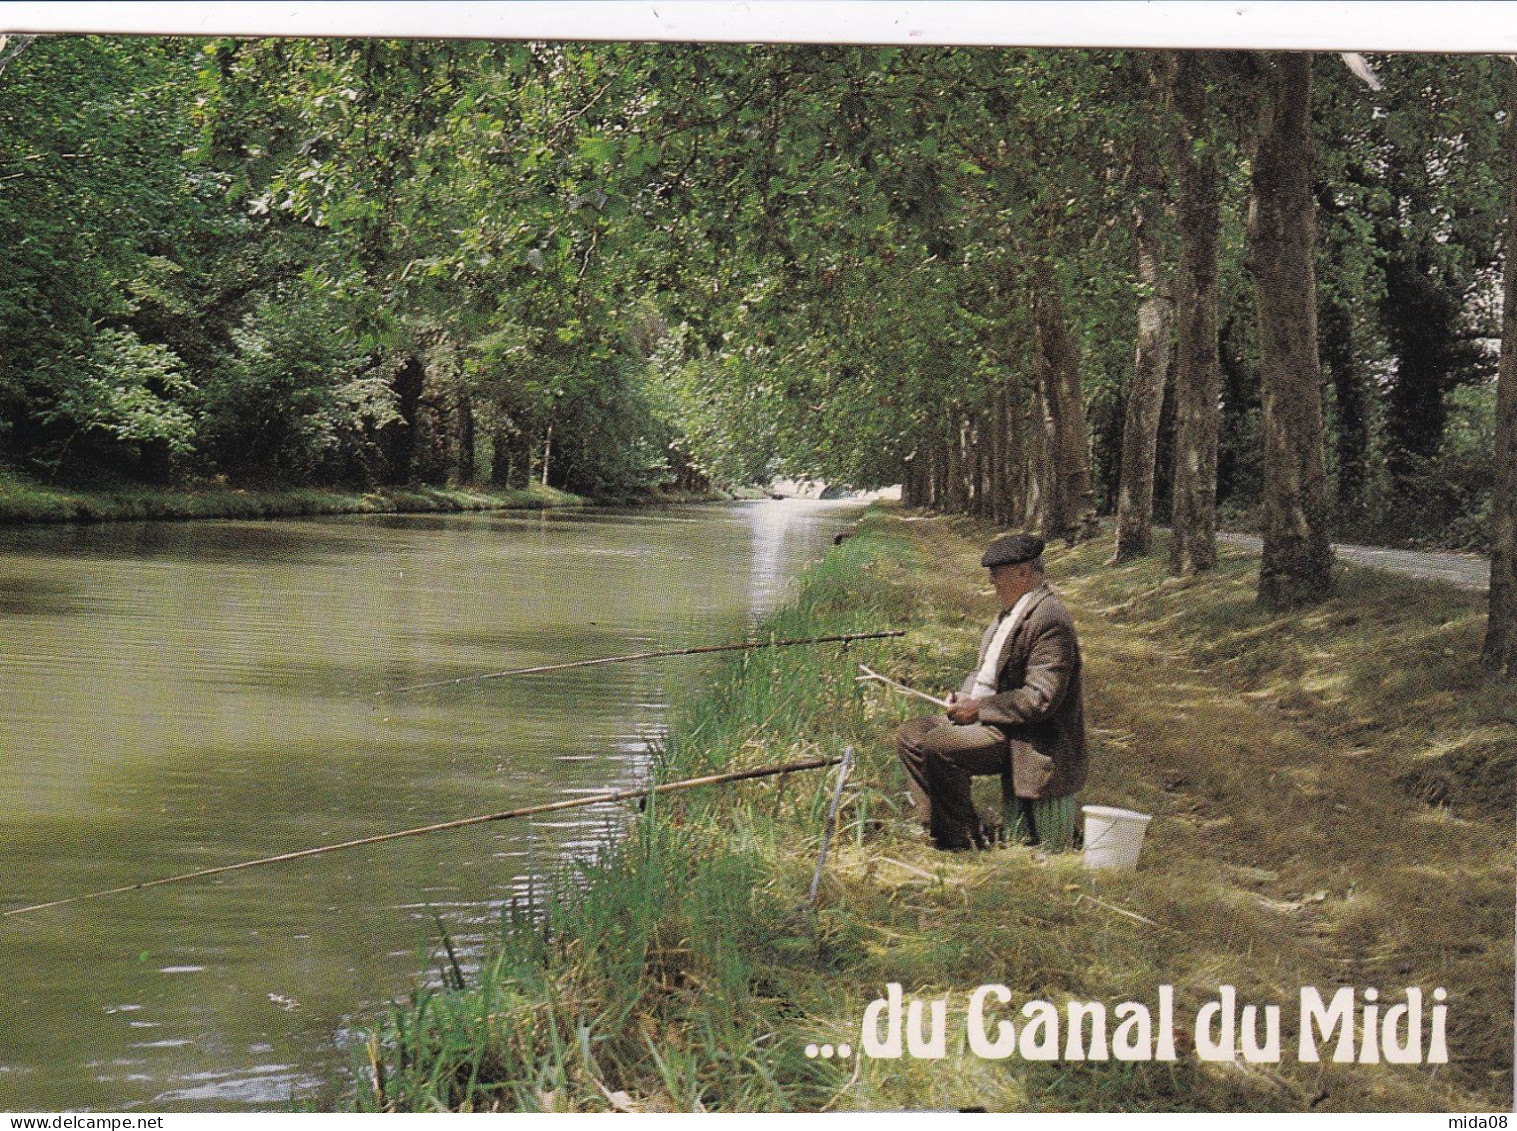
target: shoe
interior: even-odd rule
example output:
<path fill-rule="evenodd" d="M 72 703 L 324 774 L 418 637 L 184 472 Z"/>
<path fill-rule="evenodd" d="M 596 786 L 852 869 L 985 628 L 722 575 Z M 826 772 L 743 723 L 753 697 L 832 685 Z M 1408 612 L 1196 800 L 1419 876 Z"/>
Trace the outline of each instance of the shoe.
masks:
<path fill-rule="evenodd" d="M 979 846 L 976 839 L 964 830 L 957 830 L 947 834 L 933 833 L 931 839 L 933 846 L 940 851 L 953 852 L 963 852 L 976 850 Z"/>
<path fill-rule="evenodd" d="M 981 847 L 969 839 L 949 841 L 933 838 L 933 847 L 940 851 L 953 853 L 976 852 Z"/>

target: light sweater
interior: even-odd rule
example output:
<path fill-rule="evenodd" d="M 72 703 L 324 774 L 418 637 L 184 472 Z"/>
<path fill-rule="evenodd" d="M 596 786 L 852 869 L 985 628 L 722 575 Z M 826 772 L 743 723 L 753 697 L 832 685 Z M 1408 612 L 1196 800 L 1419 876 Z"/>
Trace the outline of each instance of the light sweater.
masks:
<path fill-rule="evenodd" d="M 977 699 L 988 697 L 997 693 L 996 680 L 998 661 L 1006 642 L 1025 612 L 1035 590 L 1030 590 L 1019 599 L 1008 613 L 1003 613 L 999 624 L 986 652 L 972 689 L 971 697 Z"/>

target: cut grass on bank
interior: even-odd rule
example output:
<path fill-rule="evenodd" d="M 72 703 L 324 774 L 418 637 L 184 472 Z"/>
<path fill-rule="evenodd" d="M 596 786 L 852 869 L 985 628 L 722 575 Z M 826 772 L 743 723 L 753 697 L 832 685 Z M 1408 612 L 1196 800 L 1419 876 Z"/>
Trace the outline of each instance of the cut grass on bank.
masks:
<path fill-rule="evenodd" d="M 846 794 L 818 909 L 804 905 L 833 774 L 812 774 L 660 799 L 606 857 L 561 881 L 546 905 L 506 917 L 500 948 L 465 989 L 419 989 L 374 1039 L 356 1107 L 389 1110 L 986 1108 L 992 1110 L 1504 1110 L 1511 1098 L 1513 853 L 1509 813 L 1484 775 L 1447 761 L 1451 753 L 1513 744 L 1500 692 L 1472 672 L 1477 597 L 1350 572 L 1331 603 L 1284 617 L 1252 606 L 1252 565 L 1233 555 L 1202 581 L 1171 583 L 1155 561 L 1108 568 L 1109 540 L 1049 553 L 1050 576 L 1076 615 L 1086 659 L 1093 774 L 1083 799 L 1155 813 L 1138 873 L 1105 876 L 1019 846 L 968 856 L 933 852 L 910 822 L 888 732 L 915 708 L 851 680 L 859 661 L 934 691 L 957 683 L 994 603 L 976 562 L 988 531 L 943 520 L 908 522 L 876 514 L 804 578 L 797 601 L 764 627 L 779 637 L 909 627 L 902 642 L 743 654 L 676 712 L 656 773 L 665 780 L 856 747 L 860 763 Z M 1159 985 L 1174 986 L 1179 1060 L 1167 1062 L 985 1060 L 966 1047 L 966 998 L 981 983 L 1005 984 L 1012 1001 L 1156 1003 Z M 1295 1054 L 1299 987 L 1376 986 L 1389 1004 L 1408 986 L 1449 989 L 1449 1065 L 1298 1064 Z M 942 1059 L 807 1058 L 807 1044 L 858 1045 L 864 1009 L 893 981 L 917 999 L 948 999 L 947 1042 Z M 1189 1022 L 1221 985 L 1236 986 L 1240 1002 L 1282 1006 L 1282 1061 L 1200 1063 L 1189 1043 Z"/>

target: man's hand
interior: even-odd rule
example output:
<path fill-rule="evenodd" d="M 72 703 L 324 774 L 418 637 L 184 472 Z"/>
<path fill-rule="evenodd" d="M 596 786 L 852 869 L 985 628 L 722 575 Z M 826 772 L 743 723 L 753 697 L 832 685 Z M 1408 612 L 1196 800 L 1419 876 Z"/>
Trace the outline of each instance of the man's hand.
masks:
<path fill-rule="evenodd" d="M 950 705 L 947 710 L 947 715 L 952 722 L 957 725 L 969 725 L 977 722 L 980 714 L 980 702 L 973 698 L 961 698 L 955 693 L 950 693 L 948 698 Z"/>

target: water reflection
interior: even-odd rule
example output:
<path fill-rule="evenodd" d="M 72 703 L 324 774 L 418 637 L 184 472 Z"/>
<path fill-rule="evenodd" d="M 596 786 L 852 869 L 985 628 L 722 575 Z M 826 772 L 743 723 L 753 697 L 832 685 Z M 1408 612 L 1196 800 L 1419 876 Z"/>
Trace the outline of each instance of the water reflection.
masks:
<path fill-rule="evenodd" d="M 85 607 L 78 588 L 40 577 L 13 576 L 0 578 L 0 615 L 25 616 L 63 616 L 76 615 Z"/>
<path fill-rule="evenodd" d="M 830 510 L 817 510 L 829 504 L 795 499 L 765 501 L 751 506 L 753 548 L 749 588 L 757 605 L 764 610 L 777 605 L 792 572 L 790 566 L 798 549 L 815 540 L 817 533 L 816 523 L 822 515 L 830 513 L 835 516 L 838 508 L 835 504 Z"/>
<path fill-rule="evenodd" d="M 192 522 L 139 522 L 92 524 L 61 524 L 0 530 L 0 543 L 24 547 L 24 553 L 66 557 L 72 560 L 131 561 L 139 564 L 181 562 L 202 564 L 312 561 L 332 555 L 366 552 L 366 537 L 351 515 L 340 518 L 299 522 L 252 522 L 232 520 L 207 520 Z M 373 523 L 379 516 L 369 516 L 366 521 Z"/>
<path fill-rule="evenodd" d="M 823 552 L 850 510 L 835 504 L 768 502 L 657 513 L 505 514 L 0 530 L 0 904 L 14 906 L 376 833 L 642 783 L 672 685 L 700 678 L 709 659 L 643 661 L 512 680 L 474 681 L 394 698 L 374 692 L 424 680 L 735 639 L 780 599 L 795 568 Z M 362 1027 L 421 970 L 435 969 L 439 916 L 472 968 L 506 906 L 544 899 L 544 876 L 571 876 L 631 819 L 629 806 L 603 806 L 353 850 L 6 920 L 0 938 L 0 1109 L 268 1108 L 328 1087 L 348 1061 L 337 1035 Z"/>

